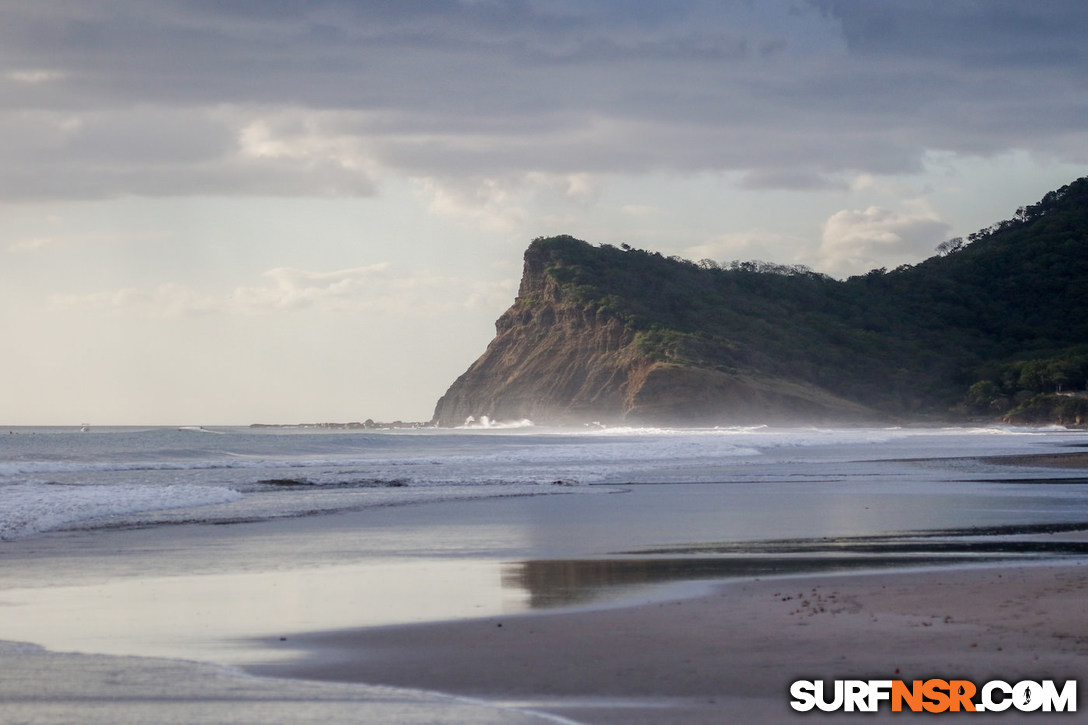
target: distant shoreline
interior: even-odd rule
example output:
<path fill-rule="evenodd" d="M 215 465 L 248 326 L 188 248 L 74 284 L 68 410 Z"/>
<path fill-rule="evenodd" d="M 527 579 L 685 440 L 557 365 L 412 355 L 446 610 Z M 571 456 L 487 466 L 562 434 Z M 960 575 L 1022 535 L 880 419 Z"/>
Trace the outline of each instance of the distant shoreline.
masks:
<path fill-rule="evenodd" d="M 418 429 L 435 427 L 433 422 L 408 421 L 378 422 L 368 419 L 362 422 L 355 421 L 344 423 L 330 422 L 314 423 L 278 424 L 252 423 L 247 427 L 255 429 L 264 429 L 268 428 L 279 429 L 285 428 L 294 429 L 366 430 L 379 429 Z"/>

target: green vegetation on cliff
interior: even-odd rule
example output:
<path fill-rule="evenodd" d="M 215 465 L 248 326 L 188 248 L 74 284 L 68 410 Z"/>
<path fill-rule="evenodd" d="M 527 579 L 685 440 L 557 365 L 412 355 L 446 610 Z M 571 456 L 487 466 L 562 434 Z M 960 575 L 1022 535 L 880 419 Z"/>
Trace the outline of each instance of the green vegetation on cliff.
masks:
<path fill-rule="evenodd" d="M 758 262 L 694 262 L 627 247 L 595 246 L 568 236 L 534 239 L 526 253 L 526 273 L 516 305 L 499 322 L 501 339 L 450 391 L 466 408 L 485 391 L 490 405 L 500 405 L 503 395 L 488 387 L 488 375 L 526 396 L 536 396 L 539 409 L 562 404 L 562 393 L 547 395 L 528 383 L 518 388 L 515 359 L 577 351 L 580 325 L 609 325 L 623 332 L 611 335 L 627 367 L 606 379 L 627 376 L 615 386 L 626 396 L 626 410 L 635 410 L 648 365 L 669 372 L 674 385 L 641 392 L 643 399 L 668 397 L 670 388 L 698 397 L 698 385 L 732 386 L 722 401 L 738 399 L 735 383 L 757 393 L 748 403 L 764 401 L 778 389 L 824 406 L 823 396 L 895 416 L 967 414 L 999 416 L 1035 400 L 1020 419 L 1035 421 L 1058 414 L 1038 412 L 1049 405 L 1072 422 L 1085 402 L 1068 394 L 1088 386 L 1088 176 L 1045 196 L 1039 203 L 1017 210 L 1014 217 L 969 236 L 940 243 L 937 255 L 918 264 L 873 272 L 841 281 L 805 269 Z M 549 336 L 557 316 L 580 321 L 567 326 L 562 345 Z M 550 353 L 532 347 L 532 339 L 553 339 Z M 581 365 L 596 365 L 583 355 Z"/>

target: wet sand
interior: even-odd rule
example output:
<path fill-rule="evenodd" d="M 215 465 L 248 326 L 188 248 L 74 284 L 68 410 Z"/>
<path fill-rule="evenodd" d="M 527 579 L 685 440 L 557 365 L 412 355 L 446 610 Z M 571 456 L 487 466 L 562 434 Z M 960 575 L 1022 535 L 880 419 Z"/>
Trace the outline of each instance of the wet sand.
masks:
<path fill-rule="evenodd" d="M 307 656 L 288 664 L 259 668 L 265 674 L 331 681 L 377 683 L 425 689 L 523 705 L 582 722 L 595 724 L 781 722 L 834 716 L 794 713 L 789 706 L 788 684 L 797 679 L 969 679 L 980 684 L 989 680 L 1088 680 L 1088 565 L 1060 564 L 792 577 L 720 584 L 706 596 L 625 607 L 302 635 L 267 645 L 294 649 Z M 865 721 L 913 719 L 911 714 L 885 711 Z M 1003 724 L 1039 718 L 1008 711 L 999 718 Z M 1073 720 L 1078 714 L 1050 713 L 1048 719 Z"/>

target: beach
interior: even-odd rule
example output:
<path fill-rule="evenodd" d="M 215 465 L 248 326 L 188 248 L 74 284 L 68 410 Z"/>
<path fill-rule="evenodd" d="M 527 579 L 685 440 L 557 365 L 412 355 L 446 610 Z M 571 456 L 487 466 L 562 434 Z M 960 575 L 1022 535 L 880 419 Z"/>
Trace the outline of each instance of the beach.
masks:
<path fill-rule="evenodd" d="M 347 682 L 377 682 L 435 690 L 528 707 L 586 723 L 663 723 L 782 722 L 821 717 L 822 713 L 796 713 L 789 706 L 788 684 L 799 679 L 967 679 L 980 684 L 992 680 L 1084 680 L 1088 674 L 1088 635 L 1083 604 L 1088 593 L 1088 565 L 1067 566 L 1012 566 L 815 577 L 806 576 L 727 583 L 703 596 L 618 608 L 318 634 L 290 638 L 289 646 L 307 653 L 306 660 L 258 670 L 283 676 Z M 880 719 L 901 720 L 911 714 L 883 712 Z M 1018 722 L 1016 713 L 1005 713 L 1000 722 Z M 1050 713 L 1049 717 L 1077 718 L 1076 714 Z"/>
<path fill-rule="evenodd" d="M 231 455 L 211 460 L 203 445 L 163 463 L 119 464 L 32 463 L 72 481 L 8 484 L 14 493 L 47 493 L 19 510 L 8 531 L 36 530 L 0 543 L 0 720 L 30 725 L 130 723 L 632 723 L 791 722 L 799 718 L 901 720 L 911 713 L 796 713 L 789 707 L 794 680 L 1084 680 L 1088 656 L 1083 605 L 1088 586 L 1088 487 L 1079 468 L 1039 466 L 1043 452 L 1063 456 L 1083 439 L 1071 431 L 808 431 L 628 433 L 609 437 L 528 434 L 433 438 L 289 436 L 230 439 L 232 431 L 208 439 Z M 77 490 L 105 506 L 113 495 L 140 489 L 197 499 L 228 484 L 244 494 L 217 504 L 142 513 L 128 510 L 44 531 L 57 495 Z M 376 487 L 356 477 L 379 467 L 404 477 L 404 485 Z M 271 471 L 297 482 L 268 489 L 248 482 Z M 154 433 L 157 447 L 174 452 L 188 439 Z M 1040 715 L 1013 711 L 974 720 L 1029 721 Z M 556 480 L 576 470 L 599 473 L 592 483 Z M 235 453 L 245 445 L 260 453 L 259 466 Z M 89 475 L 103 480 L 92 489 L 75 489 Z M 281 449 L 290 443 L 305 457 L 288 459 Z M 511 487 L 489 482 L 505 474 L 518 482 Z"/>
<path fill-rule="evenodd" d="M 808 718 L 843 722 L 844 714 L 796 713 L 789 708 L 788 684 L 797 679 L 928 679 L 1085 680 L 1088 670 L 1083 604 L 1088 591 L 1088 566 L 1013 566 L 742 581 L 718 586 L 701 596 L 621 607 L 293 635 L 264 642 L 266 647 L 304 653 L 302 660 L 254 667 L 255 678 L 219 668 L 169 660 L 63 655 L 0 649 L 5 675 L 0 681 L 5 722 L 60 723 L 458 723 L 652 723 L 793 722 Z M 882 723 L 927 716 L 885 712 L 857 716 Z M 1000 723 L 1032 722 L 1038 714 L 1003 713 Z M 1047 713 L 1046 718 L 1077 722 L 1077 714 Z"/>

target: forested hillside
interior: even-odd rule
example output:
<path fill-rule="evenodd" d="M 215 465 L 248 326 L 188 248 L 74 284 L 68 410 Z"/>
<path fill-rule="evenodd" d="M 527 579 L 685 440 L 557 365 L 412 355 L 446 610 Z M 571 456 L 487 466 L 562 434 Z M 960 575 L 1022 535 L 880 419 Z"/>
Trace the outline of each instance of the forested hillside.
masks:
<path fill-rule="evenodd" d="M 468 410 L 490 415 L 528 413 L 547 418 L 593 417 L 682 418 L 685 410 L 695 411 L 698 422 L 748 419 L 762 411 L 788 417 L 791 406 L 828 417 L 844 412 L 894 416 L 1012 415 L 1032 421 L 1061 417 L 1071 424 L 1088 409 L 1073 391 L 1083 391 L 1088 381 L 1088 178 L 1083 178 L 1014 213 L 1013 217 L 967 237 L 937 244 L 938 254 L 916 265 L 872 272 L 841 281 L 801 268 L 757 262 L 694 262 L 626 247 L 594 246 L 567 236 L 535 240 L 527 250 L 525 275 L 515 305 L 499 320 L 497 340 L 439 403 L 435 419 L 448 424 Z M 582 373 L 542 364 L 547 357 L 567 357 Z M 566 383 L 555 387 L 532 377 L 563 375 Z"/>

